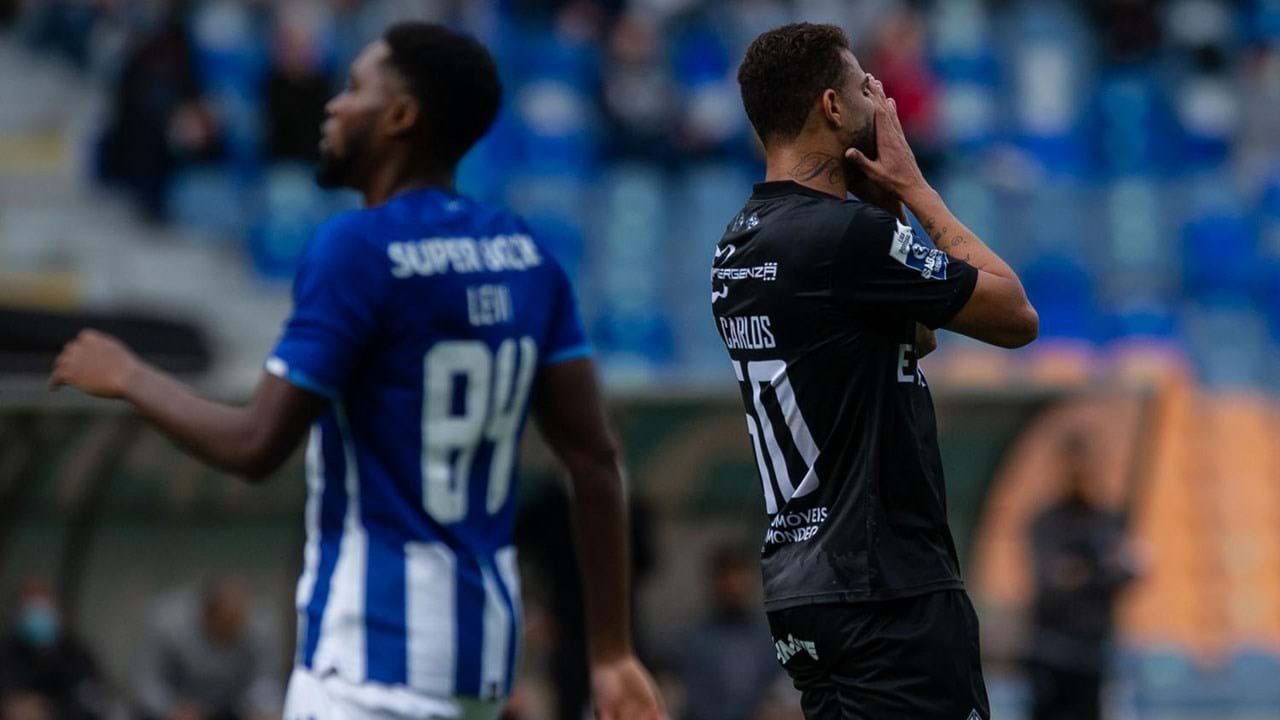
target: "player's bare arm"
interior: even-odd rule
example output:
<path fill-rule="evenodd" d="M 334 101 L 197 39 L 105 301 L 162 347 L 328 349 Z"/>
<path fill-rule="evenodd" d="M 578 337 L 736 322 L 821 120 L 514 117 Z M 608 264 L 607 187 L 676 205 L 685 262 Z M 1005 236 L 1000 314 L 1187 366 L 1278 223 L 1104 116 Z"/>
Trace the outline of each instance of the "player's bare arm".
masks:
<path fill-rule="evenodd" d="M 655 720 L 666 715 L 652 680 L 636 658 L 631 644 L 628 527 L 625 490 L 617 444 L 610 431 L 592 361 L 585 358 L 552 365 L 538 374 L 532 404 L 542 435 L 570 473 L 577 547 L 581 565 L 593 689 L 599 720 L 632 719 Z"/>
<path fill-rule="evenodd" d="M 1015 272 L 952 214 L 939 195 L 925 180 L 907 142 L 897 115 L 896 101 L 886 97 L 880 80 L 872 79 L 868 87 L 876 107 L 875 116 L 877 157 L 874 161 L 855 148 L 850 148 L 845 156 L 859 167 L 870 181 L 899 197 L 919 219 L 936 246 L 950 256 L 974 266 L 979 272 L 977 284 L 972 297 L 945 328 L 1003 347 L 1020 347 L 1033 341 L 1038 334 L 1038 315 L 1030 303 Z"/>
<path fill-rule="evenodd" d="M 265 373 L 248 406 L 225 405 L 199 397 L 181 382 L 143 361 L 115 337 L 87 329 L 65 347 L 57 359 L 49 381 L 50 389 L 70 386 L 97 397 L 124 400 L 169 437 L 208 463 L 253 481 L 267 477 L 285 461 L 326 402 L 323 397 L 301 389 L 284 380 Z"/>

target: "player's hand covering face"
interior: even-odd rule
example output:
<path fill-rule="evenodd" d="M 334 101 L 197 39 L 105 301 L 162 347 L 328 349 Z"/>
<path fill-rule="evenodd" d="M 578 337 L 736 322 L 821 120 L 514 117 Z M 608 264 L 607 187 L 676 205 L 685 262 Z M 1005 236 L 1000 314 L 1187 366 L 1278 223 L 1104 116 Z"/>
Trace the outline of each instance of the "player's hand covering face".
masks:
<path fill-rule="evenodd" d="M 66 345 L 56 360 L 49 381 L 49 388 L 55 390 L 64 385 L 69 385 L 91 395 L 106 398 L 119 398 L 123 395 L 128 382 L 138 365 L 137 357 L 119 340 L 107 334 L 92 330 L 83 330 L 75 339 Z"/>
<path fill-rule="evenodd" d="M 863 150 L 855 146 L 848 149 L 845 155 L 870 181 L 899 197 L 903 196 L 906 190 L 924 182 L 914 155 L 908 144 L 897 114 L 896 101 L 885 96 L 883 85 L 878 79 L 869 78 L 870 95 L 875 106 L 874 117 L 875 156 L 874 160 Z"/>
<path fill-rule="evenodd" d="M 667 720 L 668 716 L 661 698 L 648 673 L 634 656 L 628 656 L 613 662 L 596 664 L 591 670 L 596 720 Z"/>

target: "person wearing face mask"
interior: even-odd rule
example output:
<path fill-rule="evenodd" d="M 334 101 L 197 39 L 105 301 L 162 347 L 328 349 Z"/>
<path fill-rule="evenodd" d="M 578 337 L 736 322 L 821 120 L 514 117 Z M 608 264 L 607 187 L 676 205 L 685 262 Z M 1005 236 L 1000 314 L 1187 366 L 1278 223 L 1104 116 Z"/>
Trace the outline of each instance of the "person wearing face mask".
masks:
<path fill-rule="evenodd" d="M 89 720 L 102 716 L 105 703 L 105 692 L 97 663 L 89 649 L 67 629 L 52 587 L 42 581 L 30 580 L 21 585 L 10 629 L 0 644 L 0 717 L 58 720 Z"/>

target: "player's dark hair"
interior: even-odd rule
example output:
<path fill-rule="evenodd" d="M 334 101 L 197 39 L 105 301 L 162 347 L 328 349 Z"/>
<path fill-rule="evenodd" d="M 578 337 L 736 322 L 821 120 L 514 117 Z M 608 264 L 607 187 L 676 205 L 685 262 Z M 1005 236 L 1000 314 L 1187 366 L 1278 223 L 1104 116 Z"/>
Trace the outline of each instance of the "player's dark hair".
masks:
<path fill-rule="evenodd" d="M 447 167 L 453 167 L 491 127 L 500 107 L 502 89 L 495 62 L 486 48 L 473 38 L 437 24 L 418 22 L 402 22 L 389 27 L 383 38 L 390 49 L 389 63 L 403 76 L 422 107 L 424 138 L 427 142 L 432 162 Z"/>
<path fill-rule="evenodd" d="M 846 68 L 841 56 L 842 51 L 850 49 L 849 39 L 841 28 L 827 24 L 793 23 L 762 33 L 750 45 L 738 72 L 738 80 L 746 114 L 762 141 L 767 144 L 773 139 L 790 140 L 798 136 L 804 126 L 814 102 L 826 89 L 839 87 Z"/>

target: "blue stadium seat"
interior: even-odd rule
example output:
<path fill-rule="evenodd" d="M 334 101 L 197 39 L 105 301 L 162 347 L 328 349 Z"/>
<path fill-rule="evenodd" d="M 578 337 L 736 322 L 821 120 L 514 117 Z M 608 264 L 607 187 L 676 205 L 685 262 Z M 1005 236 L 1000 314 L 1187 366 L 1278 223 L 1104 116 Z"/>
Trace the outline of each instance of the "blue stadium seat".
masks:
<path fill-rule="evenodd" d="M 248 189 L 239 177 L 224 165 L 194 167 L 181 171 L 174 176 L 169 185 L 167 206 L 170 218 L 173 222 L 230 239 L 242 238 L 249 225 Z"/>
<path fill-rule="evenodd" d="M 1078 5 L 1062 0 L 1032 0 L 1017 5 L 1002 17 L 1002 35 L 1008 42 L 1006 51 L 1011 55 L 1009 105 L 1013 111 L 1012 134 L 1019 146 L 1031 154 L 1049 173 L 1075 176 L 1083 172 L 1086 158 L 1082 148 L 1080 125 L 1081 110 L 1086 106 L 1084 91 L 1092 68 L 1088 62 L 1088 31 Z"/>
<path fill-rule="evenodd" d="M 1225 296 L 1237 301 L 1247 301 L 1255 297 L 1264 279 L 1262 261 L 1258 251 L 1256 229 L 1250 217 L 1224 210 L 1213 210 L 1188 222 L 1182 232 L 1182 249 L 1184 287 L 1193 298 L 1210 299 L 1216 296 Z"/>
<path fill-rule="evenodd" d="M 1098 336 L 1100 330 L 1094 296 L 1094 284 L 1089 272 L 1076 260 L 1060 253 L 1044 255 L 1034 260 L 1020 271 L 1020 275 L 1027 292 L 1040 315 L 1040 335 L 1046 337 L 1091 340 Z"/>
<path fill-rule="evenodd" d="M 191 22 L 191 34 L 194 45 L 197 65 L 206 88 L 216 94 L 231 93 L 253 98 L 257 96 L 267 65 L 268 51 L 261 22 L 245 4 L 223 0 L 215 0 L 198 5 Z"/>
<path fill-rule="evenodd" d="M 1226 691 L 1221 673 L 1198 665 L 1186 652 L 1175 648 L 1154 648 L 1138 653 L 1132 666 L 1136 705 L 1141 717 L 1159 718 L 1179 713 L 1221 713 L 1230 710 L 1231 700 Z"/>
<path fill-rule="evenodd" d="M 1241 710 L 1261 711 L 1268 710 L 1274 712 L 1280 707 L 1280 655 L 1265 650 L 1242 648 L 1234 652 L 1227 660 L 1226 669 L 1231 694 L 1238 702 Z"/>
<path fill-rule="evenodd" d="M 324 194 L 315 184 L 312 171 L 307 167 L 289 164 L 272 168 L 267 174 L 262 192 L 263 202 L 256 224 L 249 237 L 249 254 L 254 267 L 261 275 L 271 278 L 286 278 L 292 275 L 303 250 L 315 231 L 325 220 L 329 209 Z"/>
<path fill-rule="evenodd" d="M 664 238 L 663 254 L 672 261 L 663 273 L 662 293 L 678 344 L 679 359 L 684 366 L 723 371 L 726 351 L 710 319 L 708 274 L 715 245 L 734 216 L 746 201 L 755 178 L 741 166 L 728 162 L 705 162 L 687 168 L 670 199 L 672 204 L 671 225 Z"/>
<path fill-rule="evenodd" d="M 1126 67 L 1108 69 L 1100 76 L 1097 91 L 1087 112 L 1089 137 L 1092 148 L 1090 162 L 1103 177 L 1151 176 L 1168 173 L 1176 167 L 1179 161 L 1176 125 L 1163 90 L 1155 79 L 1154 68 L 1142 66 Z"/>
<path fill-rule="evenodd" d="M 1202 381 L 1208 386 L 1218 388 L 1243 388 L 1260 385 L 1271 375 L 1270 360 L 1270 342 L 1265 321 L 1251 300 L 1228 294 L 1219 294 L 1211 296 L 1189 308 L 1184 319 L 1190 347 Z"/>
<path fill-rule="evenodd" d="M 1141 298 L 1126 298 L 1121 302 L 1103 311 L 1102 318 L 1106 340 L 1137 339 L 1164 341 L 1172 341 L 1180 338 L 1181 319 L 1173 307 L 1175 303 L 1171 299 Z"/>
<path fill-rule="evenodd" d="M 668 266 L 663 254 L 662 241 L 668 235 L 664 224 L 668 216 L 667 197 L 662 170 L 654 166 L 636 163 L 620 165 L 606 172 L 599 183 L 599 200 L 595 206 L 596 241 L 590 247 L 589 276 L 583 286 L 583 294 L 592 296 L 583 306 L 598 308 L 598 314 L 591 326 L 603 355 L 629 367 L 649 369 L 670 362 L 676 350 L 658 281 Z"/>

